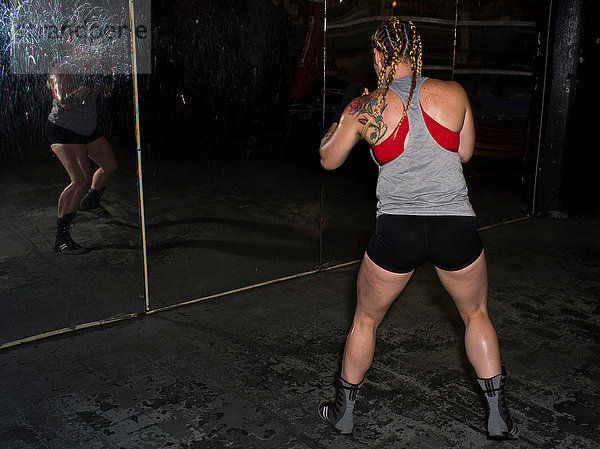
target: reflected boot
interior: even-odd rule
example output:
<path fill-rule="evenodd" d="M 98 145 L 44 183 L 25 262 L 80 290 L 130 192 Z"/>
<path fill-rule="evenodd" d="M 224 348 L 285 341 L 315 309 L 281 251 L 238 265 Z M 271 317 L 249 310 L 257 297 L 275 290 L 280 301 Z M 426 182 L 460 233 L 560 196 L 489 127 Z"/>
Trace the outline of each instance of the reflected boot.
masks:
<path fill-rule="evenodd" d="M 78 211 L 90 212 L 95 214 L 106 219 L 112 215 L 100 204 L 100 198 L 105 189 L 103 189 L 98 191 L 90 188 L 82 200 L 80 205 Z"/>
<path fill-rule="evenodd" d="M 504 394 L 504 383 L 506 376 L 506 370 L 502 366 L 502 373 L 494 377 L 487 379 L 477 379 L 487 401 L 488 405 L 488 437 L 494 439 L 515 439 L 519 437 L 519 429 L 513 422 L 506 404 Z"/>
<path fill-rule="evenodd" d="M 319 417 L 324 421 L 332 425 L 336 430 L 342 434 L 350 434 L 353 430 L 353 412 L 354 406 L 358 393 L 364 382 L 364 380 L 358 384 L 351 384 L 347 382 L 340 377 L 337 377 L 336 394 L 334 401 L 322 402 L 318 408 Z"/>
<path fill-rule="evenodd" d="M 71 222 L 75 216 L 75 212 L 72 213 L 68 214 L 61 218 L 57 218 L 57 223 L 56 238 L 53 246 L 54 250 L 63 254 L 81 254 L 87 250 L 74 242 L 70 235 Z"/>

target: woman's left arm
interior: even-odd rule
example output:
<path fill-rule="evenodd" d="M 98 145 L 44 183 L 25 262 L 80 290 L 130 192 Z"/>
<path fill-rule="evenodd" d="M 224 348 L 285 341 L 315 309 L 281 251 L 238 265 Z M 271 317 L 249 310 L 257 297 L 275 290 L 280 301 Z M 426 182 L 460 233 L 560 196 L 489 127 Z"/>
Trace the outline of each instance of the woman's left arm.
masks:
<path fill-rule="evenodd" d="M 473 155 L 475 142 L 475 133 L 474 120 L 472 111 L 469 100 L 461 86 L 461 89 L 464 95 L 465 109 L 465 113 L 463 125 L 460 134 L 460 142 L 458 152 L 462 163 L 467 163 Z"/>

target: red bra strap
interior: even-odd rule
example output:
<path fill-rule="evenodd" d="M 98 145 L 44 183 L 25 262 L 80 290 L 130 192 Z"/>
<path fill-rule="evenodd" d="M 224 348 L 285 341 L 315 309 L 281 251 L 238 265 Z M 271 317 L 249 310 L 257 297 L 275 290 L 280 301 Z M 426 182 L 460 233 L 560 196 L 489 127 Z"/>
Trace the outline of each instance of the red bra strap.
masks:
<path fill-rule="evenodd" d="M 421 110 L 427 127 L 429 132 L 435 141 L 441 146 L 448 151 L 457 152 L 460 144 L 460 133 L 452 131 L 437 122 L 424 111 L 421 104 Z"/>

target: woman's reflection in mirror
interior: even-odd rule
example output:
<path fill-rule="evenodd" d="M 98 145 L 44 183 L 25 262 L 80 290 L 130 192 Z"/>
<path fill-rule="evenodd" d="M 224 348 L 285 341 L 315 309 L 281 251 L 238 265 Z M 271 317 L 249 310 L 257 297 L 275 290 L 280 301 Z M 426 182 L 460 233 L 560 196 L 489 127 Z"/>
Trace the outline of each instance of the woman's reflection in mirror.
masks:
<path fill-rule="evenodd" d="M 117 163 L 110 144 L 98 129 L 98 99 L 106 87 L 97 65 L 98 54 L 80 46 L 71 49 L 50 71 L 47 81 L 47 86 L 52 92 L 53 98 L 51 111 L 45 124 L 45 131 L 52 150 L 65 168 L 70 178 L 70 183 L 61 193 L 58 200 L 56 237 L 53 247 L 55 251 L 64 254 L 81 254 L 87 250 L 71 238 L 70 229 L 77 211 L 89 212 L 106 219 L 111 214 L 100 204 L 100 199 L 109 178 L 117 168 Z M 98 165 L 97 170 L 91 174 L 90 159 Z"/>

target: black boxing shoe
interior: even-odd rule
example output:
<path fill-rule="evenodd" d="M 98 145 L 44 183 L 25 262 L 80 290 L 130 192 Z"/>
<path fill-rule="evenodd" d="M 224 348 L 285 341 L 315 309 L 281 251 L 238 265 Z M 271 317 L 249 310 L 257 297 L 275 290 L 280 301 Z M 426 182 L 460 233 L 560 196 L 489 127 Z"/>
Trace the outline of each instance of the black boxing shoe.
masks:
<path fill-rule="evenodd" d="M 111 217 L 110 212 L 100 204 L 100 198 L 104 190 L 98 191 L 90 188 L 82 200 L 80 205 L 77 211 L 90 212 L 98 216 L 103 218 L 107 218 Z"/>
<path fill-rule="evenodd" d="M 81 254 L 87 251 L 86 249 L 75 242 L 70 235 L 71 222 L 76 214 L 72 213 L 57 219 L 57 228 L 55 241 L 52 248 L 57 252 L 69 255 Z"/>

